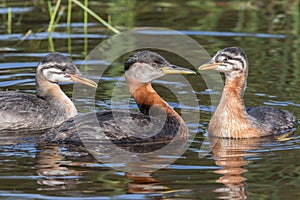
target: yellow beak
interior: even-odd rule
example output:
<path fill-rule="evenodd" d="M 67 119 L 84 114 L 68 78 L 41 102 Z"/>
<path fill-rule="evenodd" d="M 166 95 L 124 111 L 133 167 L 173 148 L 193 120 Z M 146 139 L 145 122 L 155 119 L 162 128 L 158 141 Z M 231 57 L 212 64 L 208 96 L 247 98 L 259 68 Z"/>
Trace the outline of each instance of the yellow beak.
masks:
<path fill-rule="evenodd" d="M 84 84 L 85 85 L 95 88 L 97 88 L 98 84 L 93 81 L 82 76 L 73 74 L 69 74 L 69 77 L 70 75 L 72 81 Z"/>
<path fill-rule="evenodd" d="M 170 66 L 165 66 L 161 68 L 160 68 L 163 72 L 165 74 L 197 74 L 194 71 L 181 67 L 173 65 L 168 65 Z"/>
<path fill-rule="evenodd" d="M 197 69 L 199 70 L 217 70 L 219 66 L 221 63 L 213 63 L 207 62 L 209 63 L 206 63 L 202 65 Z"/>

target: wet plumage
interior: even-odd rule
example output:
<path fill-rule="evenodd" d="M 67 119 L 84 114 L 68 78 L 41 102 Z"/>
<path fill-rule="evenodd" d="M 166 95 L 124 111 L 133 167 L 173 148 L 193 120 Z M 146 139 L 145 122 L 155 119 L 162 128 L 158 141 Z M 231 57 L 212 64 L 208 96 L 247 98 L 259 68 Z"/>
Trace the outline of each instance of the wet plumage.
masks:
<path fill-rule="evenodd" d="M 76 108 L 72 102 L 59 87 L 58 82 L 79 82 L 93 87 L 97 87 L 97 84 L 90 80 L 83 77 L 77 68 L 70 59 L 60 54 L 54 53 L 56 54 L 50 54 L 42 58 L 36 70 L 36 87 L 37 91 L 36 95 L 11 91 L 4 92 L 0 92 L 0 130 L 38 130 L 47 129 L 58 125 L 77 114 Z"/>
<path fill-rule="evenodd" d="M 243 98 L 247 83 L 248 69 L 248 60 L 246 54 L 243 49 L 236 47 L 229 47 L 217 52 L 215 56 L 207 63 L 199 67 L 199 70 L 216 70 L 225 74 L 225 84 L 220 102 L 209 124 L 208 131 L 210 135 L 218 137 L 229 138 L 249 138 L 280 134 L 293 130 L 296 124 L 296 119 L 293 114 L 285 110 L 281 110 L 273 107 L 262 106 L 250 108 L 246 108 L 244 104 Z"/>
<path fill-rule="evenodd" d="M 91 140 L 102 141 L 106 139 L 116 144 L 145 143 L 153 143 L 163 141 L 168 141 L 176 137 L 183 138 L 187 138 L 188 133 L 186 124 L 183 120 L 157 93 L 151 86 L 151 81 L 160 77 L 166 74 L 190 74 L 194 73 L 193 71 L 172 65 L 159 54 L 149 51 L 140 51 L 131 56 L 126 60 L 124 65 L 126 81 L 129 87 L 129 91 L 135 100 L 141 112 L 125 111 L 120 110 L 112 111 L 100 111 L 96 113 L 90 113 L 83 116 L 78 116 L 67 121 L 58 127 L 47 132 L 41 137 L 41 141 L 47 142 L 68 143 L 81 143 L 80 138 L 88 138 Z"/>

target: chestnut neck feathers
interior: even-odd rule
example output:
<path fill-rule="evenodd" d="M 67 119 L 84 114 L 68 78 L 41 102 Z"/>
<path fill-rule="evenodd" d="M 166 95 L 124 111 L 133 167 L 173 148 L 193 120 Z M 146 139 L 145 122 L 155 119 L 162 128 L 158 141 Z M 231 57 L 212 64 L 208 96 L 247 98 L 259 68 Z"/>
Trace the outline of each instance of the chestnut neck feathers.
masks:
<path fill-rule="evenodd" d="M 140 51 L 133 55 L 128 58 L 124 65 L 125 67 L 125 73 L 126 81 L 128 85 L 130 93 L 134 98 L 140 110 L 143 114 L 148 115 L 153 111 L 156 116 L 158 115 L 165 114 L 169 116 L 175 117 L 177 121 L 186 126 L 183 120 L 178 113 L 173 110 L 157 93 L 152 87 L 151 84 L 152 81 L 166 74 L 193 74 L 193 71 L 176 66 L 172 65 L 160 55 L 156 53 L 149 51 Z"/>
<path fill-rule="evenodd" d="M 248 134 L 248 136 L 243 135 L 243 137 L 259 137 L 259 132 L 249 119 L 250 119 L 246 111 L 244 103 L 243 98 L 247 83 L 248 69 L 248 61 L 246 55 L 242 49 L 238 48 L 228 48 L 216 54 L 213 59 L 217 61 L 222 61 L 221 68 L 220 72 L 224 72 L 225 76 L 225 84 L 222 96 L 219 104 L 210 122 L 209 127 L 209 132 L 213 133 L 213 135 L 220 136 L 226 138 L 232 137 L 237 138 L 241 137 L 240 134 Z"/>
<path fill-rule="evenodd" d="M 225 138 L 247 138 L 260 137 L 268 135 L 278 134 L 289 130 L 294 127 L 296 120 L 294 116 L 287 111 L 263 106 L 252 108 L 246 110 L 243 99 L 244 94 L 246 87 L 248 71 L 248 62 L 247 57 L 243 49 L 236 47 L 229 47 L 217 52 L 217 54 L 207 63 L 199 67 L 199 70 L 216 70 L 225 74 L 226 81 L 220 102 L 209 124 L 208 131 L 210 135 Z"/>
<path fill-rule="evenodd" d="M 126 81 L 128 85 L 130 93 L 134 98 L 141 112 L 146 115 L 150 115 L 149 114 L 150 109 L 155 109 L 156 113 L 163 112 L 165 112 L 167 115 L 176 116 L 177 119 L 181 121 L 182 119 L 178 114 L 178 113 L 171 108 L 168 104 L 168 103 L 163 100 L 153 88 L 151 84 L 152 83 L 140 83 L 135 81 L 128 77 L 126 77 Z"/>

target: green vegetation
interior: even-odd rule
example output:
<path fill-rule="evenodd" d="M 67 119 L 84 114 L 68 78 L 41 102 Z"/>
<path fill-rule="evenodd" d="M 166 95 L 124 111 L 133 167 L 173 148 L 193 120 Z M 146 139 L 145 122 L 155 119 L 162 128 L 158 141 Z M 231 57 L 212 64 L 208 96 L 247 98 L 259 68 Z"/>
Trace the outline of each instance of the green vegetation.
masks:
<path fill-rule="evenodd" d="M 14 22 L 21 24 L 25 13 L 18 14 L 18 20 L 10 8 L 15 6 L 27 8 L 34 5 L 35 9 L 39 9 L 44 13 L 43 20 L 48 20 L 48 28 L 42 27 L 38 30 L 31 30 L 32 33 L 37 33 L 45 31 L 49 32 L 49 51 L 54 51 L 54 42 L 51 33 L 55 32 L 61 23 L 66 23 L 65 32 L 72 34 L 71 24 L 75 22 L 83 22 L 83 33 L 88 35 L 88 22 L 96 22 L 102 24 L 107 30 L 109 35 L 120 33 L 120 30 L 126 30 L 136 26 L 154 26 L 170 28 L 179 27 L 177 29 L 215 31 L 226 31 L 254 33 L 258 33 L 267 28 L 267 33 L 286 34 L 297 36 L 299 35 L 299 0 L 288 1 L 278 0 L 261 1 L 257 0 L 240 1 L 236 0 L 226 1 L 219 1 L 207 0 L 199 1 L 195 0 L 183 1 L 161 2 L 148 2 L 132 0 L 114 0 L 106 2 L 91 0 L 72 0 L 64 1 L 60 0 L 20 1 L 12 2 L 4 0 L 1 4 L 3 8 L 7 8 L 7 13 L 2 15 L 6 34 L 14 33 Z M 151 24 L 151 19 L 149 24 L 135 24 L 138 18 L 146 18 L 161 19 L 162 24 Z M 223 21 L 229 17 L 232 19 L 230 26 L 224 25 Z M 86 41 L 83 48 L 84 55 L 89 48 Z M 71 39 L 68 43 L 69 52 L 71 52 Z M 146 13 L 154 13 L 158 14 L 149 17 Z M 20 32 L 25 34 L 28 30 Z M 170 27 L 170 22 L 175 25 Z M 180 9 L 183 7 L 187 9 Z"/>

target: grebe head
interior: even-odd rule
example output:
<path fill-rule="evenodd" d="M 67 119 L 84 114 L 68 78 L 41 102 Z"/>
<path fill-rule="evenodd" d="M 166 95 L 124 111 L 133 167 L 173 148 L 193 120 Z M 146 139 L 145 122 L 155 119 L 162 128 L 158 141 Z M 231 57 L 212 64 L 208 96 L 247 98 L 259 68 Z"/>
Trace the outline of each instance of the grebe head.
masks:
<path fill-rule="evenodd" d="M 238 77 L 242 74 L 248 73 L 247 72 L 248 64 L 248 60 L 246 54 L 242 48 L 236 47 L 229 47 L 222 50 L 218 51 L 210 61 L 204 64 L 199 67 L 199 70 L 216 70 L 225 73 L 227 77 L 228 76 L 232 78 Z"/>
<path fill-rule="evenodd" d="M 170 64 L 167 60 L 157 53 L 146 50 L 142 51 L 140 51 L 134 54 L 127 59 L 124 64 L 125 68 L 125 75 L 138 82 L 144 83 L 148 83 L 155 79 L 159 78 L 165 74 L 195 74 L 195 72 L 181 67 Z"/>
<path fill-rule="evenodd" d="M 52 53 L 42 58 L 37 68 L 37 74 L 40 73 L 44 78 L 50 82 L 54 83 L 61 82 L 76 82 L 84 84 L 92 87 L 97 88 L 97 83 L 91 80 L 84 77 L 83 76 L 75 65 L 70 58 L 67 57 L 63 55 L 56 53 Z"/>

